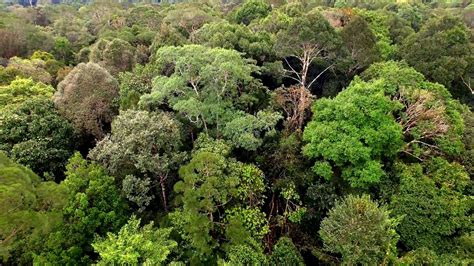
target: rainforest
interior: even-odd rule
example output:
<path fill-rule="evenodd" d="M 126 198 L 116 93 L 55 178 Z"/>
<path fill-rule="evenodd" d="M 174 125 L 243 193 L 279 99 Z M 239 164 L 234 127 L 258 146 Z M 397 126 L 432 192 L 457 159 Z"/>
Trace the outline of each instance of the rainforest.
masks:
<path fill-rule="evenodd" d="M 0 265 L 416 265 L 474 265 L 474 88 L 474 1 L 468 0 L 119 0 L 0 0 Z"/>

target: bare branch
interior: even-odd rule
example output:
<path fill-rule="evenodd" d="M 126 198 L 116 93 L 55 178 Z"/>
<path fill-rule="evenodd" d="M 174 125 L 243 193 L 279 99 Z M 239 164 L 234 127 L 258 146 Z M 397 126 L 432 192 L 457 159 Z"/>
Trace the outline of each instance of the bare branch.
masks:
<path fill-rule="evenodd" d="M 320 73 L 311 81 L 307 87 L 310 88 L 313 83 L 323 74 L 333 66 L 335 64 L 332 64 L 326 68 Z"/>

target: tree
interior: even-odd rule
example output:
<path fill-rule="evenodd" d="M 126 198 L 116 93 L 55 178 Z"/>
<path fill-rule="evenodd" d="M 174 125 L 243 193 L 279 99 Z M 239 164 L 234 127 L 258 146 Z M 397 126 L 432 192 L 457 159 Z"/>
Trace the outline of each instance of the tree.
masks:
<path fill-rule="evenodd" d="M 425 265 L 432 264 L 455 265 L 463 265 L 472 263 L 472 257 L 469 253 L 467 257 L 462 254 L 456 253 L 458 254 L 451 254 L 447 253 L 443 254 L 439 254 L 425 247 L 422 247 L 415 250 L 410 251 L 403 256 L 399 259 L 399 263 L 412 265 L 417 264 L 421 264 Z"/>
<path fill-rule="evenodd" d="M 224 20 L 222 21 L 214 22 L 206 24 L 196 32 L 195 37 L 196 43 L 197 43 L 211 47 L 219 47 L 227 49 L 232 49 L 244 53 L 246 57 L 252 58 L 260 62 L 270 61 L 275 56 L 273 50 L 274 41 L 271 35 L 267 32 L 263 31 L 253 32 L 249 27 L 238 24 L 232 24 Z"/>
<path fill-rule="evenodd" d="M 152 55 L 152 59 L 157 51 L 161 48 L 167 46 L 182 46 L 191 42 L 177 29 L 169 24 L 162 23 L 160 28 L 154 39 L 150 48 Z"/>
<path fill-rule="evenodd" d="M 340 42 L 339 36 L 324 17 L 319 12 L 313 12 L 294 18 L 290 18 L 285 27 L 276 33 L 276 42 L 274 48 L 279 56 L 285 61 L 285 76 L 297 82 L 296 85 L 280 89 L 278 93 L 279 97 L 278 100 L 288 116 L 287 130 L 300 131 L 304 123 L 305 116 L 307 116 L 312 99 L 310 89 L 316 80 L 332 67 L 332 63 L 328 66 L 325 61 L 332 57 L 335 48 Z M 312 68 L 316 63 L 325 65 L 321 72 L 314 74 L 314 68 Z"/>
<path fill-rule="evenodd" d="M 259 245 L 253 242 L 261 238 L 267 230 L 265 216 L 258 208 L 262 203 L 263 195 L 265 188 L 263 173 L 255 165 L 241 163 L 229 156 L 230 147 L 221 140 L 214 140 L 202 134 L 196 142 L 191 161 L 180 168 L 179 173 L 182 179 L 175 184 L 175 191 L 179 194 L 178 199 L 182 207 L 169 215 L 173 223 L 183 239 L 186 247 L 194 250 L 192 257 L 198 258 L 202 261 L 213 258 L 215 248 L 225 248 L 228 252 L 240 245 L 256 246 L 257 251 Z"/>
<path fill-rule="evenodd" d="M 228 258 L 228 262 L 222 264 L 227 265 L 264 265 L 268 263 L 268 259 L 263 252 L 262 248 L 256 248 L 249 245 L 236 245 L 231 247 L 227 254 Z"/>
<path fill-rule="evenodd" d="M 448 91 L 440 84 L 426 82 L 422 74 L 403 64 L 390 61 L 375 64 L 362 74 L 367 83 L 356 78 L 347 89 L 332 99 L 324 99 L 315 103 L 313 121 L 309 123 L 304 132 L 304 138 L 308 143 L 305 147 L 304 154 L 311 158 L 324 160 L 316 162 L 313 169 L 315 173 L 326 178 L 332 178 L 334 170 L 341 169 L 343 178 L 350 182 L 353 187 L 364 187 L 373 183 L 377 183 L 384 174 L 382 170 L 382 162 L 392 159 L 401 151 L 411 158 L 422 161 L 434 155 L 461 156 L 463 149 L 462 137 L 463 131 L 463 122 L 462 115 L 464 108 L 456 101 L 452 99 Z"/>
<path fill-rule="evenodd" d="M 256 19 L 266 17 L 271 10 L 270 4 L 263 0 L 246 0 L 241 6 L 234 10 L 231 16 L 237 23 L 241 23 L 247 25 L 252 21 Z"/>
<path fill-rule="evenodd" d="M 472 92 L 467 79 L 466 75 L 472 59 L 473 47 L 470 38 L 469 30 L 459 18 L 448 16 L 442 16 L 437 18 L 433 18 L 426 22 L 419 32 L 409 37 L 401 49 L 401 55 L 406 61 L 418 71 L 425 75 L 429 80 L 443 84 L 448 88 L 452 88 L 453 82 L 461 80 L 465 82 L 465 88 L 467 94 Z"/>
<path fill-rule="evenodd" d="M 310 70 L 313 63 L 322 63 L 333 56 L 335 48 L 339 46 L 341 41 L 334 29 L 320 13 L 316 12 L 311 12 L 303 16 L 291 19 L 286 27 L 278 32 L 276 36 L 276 40 L 275 49 L 278 55 L 285 60 L 287 71 L 287 76 L 297 82 L 299 86 L 309 89 L 316 80 L 325 72 L 332 67 L 332 63 L 319 73 L 312 77 Z"/>
<path fill-rule="evenodd" d="M 99 139 L 104 136 L 104 127 L 107 127 L 115 113 L 114 99 L 118 94 L 118 83 L 105 69 L 94 63 L 81 63 L 72 70 L 58 86 L 58 89 L 54 96 L 54 102 L 60 113 L 72 122 L 75 128 L 81 132 L 91 135 Z"/>
<path fill-rule="evenodd" d="M 237 113 L 238 117 L 227 123 L 225 127 L 222 131 L 222 135 L 236 147 L 248 150 L 255 150 L 263 144 L 263 138 L 266 136 L 272 136 L 275 132 L 274 127 L 281 118 L 280 113 L 269 111 L 258 111 L 256 115 L 244 114 Z"/>
<path fill-rule="evenodd" d="M 126 41 L 119 39 L 115 38 L 109 41 L 104 39 L 101 39 L 94 44 L 91 48 L 91 53 L 90 51 L 89 58 L 90 62 L 96 63 L 105 68 L 110 73 L 115 76 L 117 76 L 119 72 L 130 71 L 135 64 L 135 48 Z"/>
<path fill-rule="evenodd" d="M 427 162 L 423 165 L 417 164 L 406 165 L 400 164 L 396 167 L 400 183 L 399 192 L 392 197 L 391 205 L 394 215 L 401 215 L 405 216 L 397 228 L 402 244 L 411 250 L 420 247 L 425 247 L 434 251 L 443 253 L 452 250 L 454 237 L 470 231 L 471 218 L 469 214 L 472 200 L 465 194 L 470 182 L 469 178 L 463 167 L 457 163 L 450 163 L 444 159 L 437 157 Z"/>
<path fill-rule="evenodd" d="M 24 79 L 30 78 L 36 82 L 40 82 L 46 84 L 52 84 L 52 76 L 46 69 L 46 62 L 40 59 L 34 59 L 30 60 L 26 59 L 22 59 L 18 57 L 14 57 L 9 60 L 8 66 L 0 70 L 1 74 L 0 75 L 5 77 L 0 82 L 4 84 L 8 84 L 12 81 L 17 77 L 26 78 Z"/>
<path fill-rule="evenodd" d="M 273 248 L 271 256 L 271 260 L 274 265 L 298 265 L 300 266 L 305 265 L 302 257 L 300 253 L 290 238 L 286 237 L 281 237 L 277 242 Z"/>
<path fill-rule="evenodd" d="M 390 218 L 390 213 L 385 206 L 381 207 L 370 199 L 368 195 L 358 196 L 349 195 L 344 200 L 337 202 L 335 206 L 330 210 L 328 216 L 322 221 L 319 233 L 324 245 L 324 249 L 333 253 L 341 254 L 344 264 L 386 264 L 396 257 L 396 245 L 398 238 L 395 228 L 398 222 L 396 219 Z"/>
<path fill-rule="evenodd" d="M 57 178 L 62 176 L 65 164 L 74 151 L 75 145 L 74 129 L 68 121 L 59 115 L 51 100 L 42 98 L 32 98 L 5 110 L 0 116 L 0 149 L 8 153 L 13 159 L 22 164 L 29 167 L 35 172 L 45 177 L 49 175 Z"/>
<path fill-rule="evenodd" d="M 403 152 L 416 159 L 421 160 L 428 158 L 434 154 L 436 155 L 459 156 L 463 150 L 462 136 L 464 131 L 463 123 L 463 114 L 467 112 L 464 107 L 452 98 L 447 89 L 442 85 L 426 81 L 422 74 L 402 63 L 390 62 L 378 63 L 374 64 L 362 74 L 363 79 L 373 82 L 377 80 L 382 80 L 383 86 L 386 94 L 394 100 L 402 104 L 402 112 L 394 114 L 398 122 L 402 127 L 405 144 Z"/>
<path fill-rule="evenodd" d="M 367 22 L 363 18 L 358 16 L 354 16 L 347 25 L 343 28 L 341 32 L 341 36 L 348 50 L 353 63 L 348 71 L 350 74 L 357 73 L 359 70 L 364 69 L 374 62 L 380 59 L 379 51 L 376 45 L 377 38 L 372 32 Z"/>
<path fill-rule="evenodd" d="M 148 204 L 146 199 L 149 197 L 153 198 L 154 194 L 149 194 L 151 188 L 158 185 L 161 189 L 161 193 L 163 208 L 167 210 L 167 184 L 172 176 L 171 171 L 177 168 L 177 164 L 183 159 L 184 155 L 180 150 L 182 144 L 181 127 L 180 123 L 167 113 L 152 113 L 145 111 L 140 111 L 128 110 L 120 113 L 113 122 L 111 135 L 106 137 L 96 145 L 94 149 L 90 151 L 89 157 L 99 162 L 107 168 L 111 174 L 121 179 L 124 183 L 123 190 L 131 186 L 124 186 L 133 178 L 123 179 L 128 175 L 132 175 L 137 176 L 139 180 L 145 181 L 148 177 L 148 186 L 143 187 L 141 196 L 137 198 L 137 191 L 130 190 L 127 194 L 129 199 L 134 198 L 134 202 L 143 210 Z"/>
<path fill-rule="evenodd" d="M 8 29 L 1 28 L 0 31 L 0 41 L 1 39 L 0 46 L 0 57 L 3 58 L 9 58 L 11 57 L 20 55 L 21 51 L 24 46 L 24 44 L 22 41 L 20 33 L 11 30 L 7 28 Z"/>
<path fill-rule="evenodd" d="M 313 117 L 304 130 L 303 138 L 307 143 L 304 147 L 303 151 L 306 156 L 317 160 L 313 167 L 313 171 L 318 175 L 331 180 L 336 169 L 340 169 L 342 178 L 350 183 L 351 187 L 366 187 L 379 182 L 384 175 L 383 164 L 385 158 L 392 158 L 402 149 L 402 128 L 394 119 L 392 112 L 400 110 L 400 104 L 385 96 L 381 81 L 371 84 L 360 82 L 356 79 L 348 88 L 340 93 L 334 99 L 320 99 L 313 107 Z"/>
<path fill-rule="evenodd" d="M 75 14 L 71 14 L 66 12 L 62 16 L 55 20 L 52 27 L 54 32 L 56 36 L 66 38 L 72 47 L 74 53 L 78 51 L 83 47 L 88 46 L 94 40 L 94 36 L 89 32 L 85 18 L 79 16 Z M 55 42 L 55 48 L 58 43 L 58 37 Z M 60 42 L 64 43 L 62 39 L 59 39 Z"/>
<path fill-rule="evenodd" d="M 206 5 L 198 5 L 190 3 L 191 4 L 182 4 L 180 8 L 169 10 L 166 15 L 163 19 L 163 23 L 177 30 L 181 35 L 187 39 L 194 40 L 194 35 L 197 30 L 207 23 L 211 22 L 213 19 L 212 15 L 215 11 L 206 7 Z"/>
<path fill-rule="evenodd" d="M 65 203 L 65 190 L 57 184 L 53 182 L 42 182 L 40 178 L 29 169 L 12 161 L 2 152 L 0 152 L 0 210 L 2 214 L 0 221 L 0 237 L 1 241 L 0 250 L 0 259 L 6 264 L 31 264 L 33 253 L 38 250 L 44 240 L 56 227 L 61 225 L 61 210 Z"/>
<path fill-rule="evenodd" d="M 95 235 L 101 236 L 105 236 L 107 232 L 116 232 L 126 223 L 127 217 L 127 206 L 124 200 L 115 186 L 115 179 L 111 176 L 107 175 L 104 168 L 94 163 L 89 163 L 77 152 L 68 162 L 66 174 L 66 178 L 61 184 L 67 191 L 66 198 L 67 202 L 62 210 L 63 218 L 63 226 L 57 231 L 51 234 L 44 241 L 40 252 L 34 257 L 34 263 L 45 264 L 54 262 L 63 264 L 72 263 L 79 264 L 90 263 L 93 255 L 93 249 L 91 245 L 94 239 Z"/>
<path fill-rule="evenodd" d="M 7 110 L 7 107 L 11 107 L 15 105 L 20 104 L 24 102 L 28 99 L 35 98 L 41 98 L 46 99 L 51 98 L 54 92 L 54 88 L 48 85 L 41 83 L 35 82 L 31 79 L 16 78 L 18 79 L 13 80 L 9 85 L 5 86 L 0 86 L 0 110 Z"/>
<path fill-rule="evenodd" d="M 392 59 L 396 54 L 398 47 L 391 38 L 391 32 L 390 26 L 392 14 L 383 11 L 373 10 L 366 10 L 362 9 L 357 11 L 357 15 L 361 17 L 366 20 L 371 30 L 375 36 L 377 41 L 376 44 L 379 53 L 382 59 L 387 60 Z"/>
<path fill-rule="evenodd" d="M 144 65 L 137 64 L 131 72 L 124 72 L 120 73 L 118 78 L 120 86 L 119 96 L 120 98 L 120 110 L 126 110 L 130 108 L 136 108 L 140 99 L 143 94 L 147 94 L 151 92 L 153 86 L 152 81 L 154 77 L 159 75 L 161 73 L 156 68 L 153 63 L 151 63 Z"/>
<path fill-rule="evenodd" d="M 160 106 L 168 106 L 188 121 L 196 128 L 203 128 L 206 133 L 219 137 L 223 135 L 232 141 L 235 146 L 251 150 L 257 149 L 265 133 L 271 132 L 280 117 L 277 113 L 262 110 L 258 113 L 258 107 L 265 104 L 261 102 L 261 97 L 265 97 L 266 91 L 257 80 L 251 76 L 258 68 L 241 58 L 240 54 L 235 51 L 218 48 L 211 48 L 195 45 L 188 45 L 181 47 L 164 47 L 158 50 L 156 57 L 156 66 L 162 74 L 154 79 L 154 87 L 151 93 L 142 96 L 139 103 L 142 107 L 153 109 Z M 237 128 L 246 141 L 242 143 L 234 133 Z M 259 117 L 263 119 L 258 123 L 254 123 Z"/>
<path fill-rule="evenodd" d="M 125 226 L 121 228 L 118 234 L 108 233 L 106 238 L 97 238 L 92 245 L 95 251 L 100 254 L 100 259 L 97 265 L 124 264 L 141 264 L 154 265 L 163 263 L 167 258 L 170 253 L 178 244 L 174 241 L 168 239 L 171 232 L 171 228 L 155 229 L 152 222 L 140 228 L 140 220 L 133 215 Z"/>
<path fill-rule="evenodd" d="M 72 63 L 74 58 L 73 49 L 72 45 L 68 39 L 64 37 L 57 37 L 56 39 L 55 37 L 55 42 L 53 50 L 53 52 L 56 58 L 57 58 L 66 64 Z"/>

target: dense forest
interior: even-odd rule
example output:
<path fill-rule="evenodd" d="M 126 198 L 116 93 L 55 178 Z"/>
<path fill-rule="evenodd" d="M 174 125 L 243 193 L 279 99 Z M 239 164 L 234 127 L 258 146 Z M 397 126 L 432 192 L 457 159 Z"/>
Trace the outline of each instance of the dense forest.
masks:
<path fill-rule="evenodd" d="M 321 0 L 169 1 L 5 1 L 0 4 L 0 265 L 340 265 L 474 265 L 474 115 L 474 93 L 471 83 L 474 76 L 474 3 L 470 1 Z"/>

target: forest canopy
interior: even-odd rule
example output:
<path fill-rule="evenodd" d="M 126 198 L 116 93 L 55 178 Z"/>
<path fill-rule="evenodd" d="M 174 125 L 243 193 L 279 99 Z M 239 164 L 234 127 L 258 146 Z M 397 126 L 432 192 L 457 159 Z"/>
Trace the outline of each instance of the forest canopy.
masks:
<path fill-rule="evenodd" d="M 295 0 L 157 1 L 69 0 L 0 0 L 0 195 L 0 265 L 468 265 L 474 265 L 473 181 L 474 173 L 474 92 L 474 2 L 467 0 Z"/>

